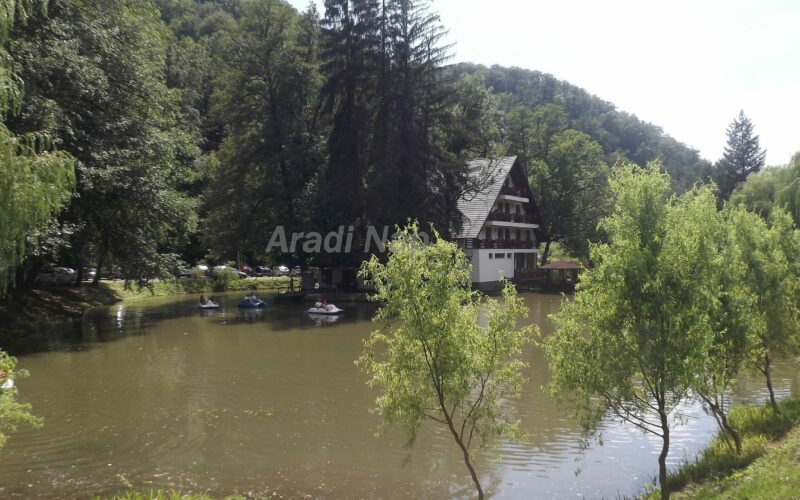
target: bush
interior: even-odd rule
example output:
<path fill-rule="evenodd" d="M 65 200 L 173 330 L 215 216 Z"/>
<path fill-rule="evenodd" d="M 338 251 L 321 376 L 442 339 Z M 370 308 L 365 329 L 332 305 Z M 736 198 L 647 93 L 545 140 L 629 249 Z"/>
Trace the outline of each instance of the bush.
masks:
<path fill-rule="evenodd" d="M 214 269 L 212 273 L 212 289 L 217 292 L 221 292 L 229 289 L 231 282 L 239 278 L 238 274 L 235 270 L 228 268 L 223 269 Z"/>

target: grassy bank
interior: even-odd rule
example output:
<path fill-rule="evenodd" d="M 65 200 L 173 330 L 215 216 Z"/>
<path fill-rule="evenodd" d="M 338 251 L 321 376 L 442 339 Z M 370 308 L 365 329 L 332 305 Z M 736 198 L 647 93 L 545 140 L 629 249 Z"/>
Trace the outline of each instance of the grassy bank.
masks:
<path fill-rule="evenodd" d="M 780 414 L 775 414 L 771 407 L 759 407 L 745 406 L 732 408 L 729 421 L 742 435 L 742 452 L 738 455 L 724 435 L 718 435 L 694 462 L 686 464 L 670 475 L 669 484 L 674 498 L 796 498 L 800 484 L 800 475 L 797 471 L 800 448 L 800 399 L 793 399 L 780 403 Z M 790 479 L 773 484 L 781 471 L 787 472 Z M 746 488 L 749 494 L 729 494 L 737 488 Z M 795 496 L 774 495 L 782 491 L 794 492 Z M 657 490 L 649 494 L 650 499 L 660 498 Z M 780 488 L 794 484 L 794 489 L 785 490 Z M 771 468 L 770 474 L 765 475 L 767 468 Z"/>
<path fill-rule="evenodd" d="M 206 294 L 230 291 L 284 290 L 289 288 L 290 278 L 286 277 L 262 278 L 233 279 L 225 282 L 212 279 L 183 279 L 172 281 L 154 281 L 145 287 L 139 288 L 135 286 L 125 289 L 123 281 L 110 282 L 106 284 L 121 300 L 130 301 L 144 298 L 188 294 Z M 300 282 L 296 277 L 294 286 L 299 286 Z"/>
<path fill-rule="evenodd" d="M 781 442 L 767 448 L 766 452 L 746 469 L 732 474 L 724 479 L 696 487 L 681 496 L 695 498 L 724 499 L 797 499 L 800 495 L 800 427 L 795 427 Z"/>

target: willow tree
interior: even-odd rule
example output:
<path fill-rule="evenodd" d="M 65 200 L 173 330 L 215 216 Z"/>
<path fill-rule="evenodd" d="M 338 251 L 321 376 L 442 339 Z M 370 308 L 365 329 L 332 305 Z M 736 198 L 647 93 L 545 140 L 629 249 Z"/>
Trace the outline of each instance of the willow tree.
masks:
<path fill-rule="evenodd" d="M 30 413 L 30 404 L 17 402 L 17 390 L 13 383 L 15 379 L 27 375 L 26 371 L 16 370 L 16 359 L 9 356 L 4 352 L 0 351 L 0 449 L 4 445 L 7 438 L 7 434 L 16 430 L 18 425 L 25 424 L 36 426 L 41 425 L 41 420 Z"/>
<path fill-rule="evenodd" d="M 5 48 L 9 33 L 15 20 L 24 20 L 32 9 L 44 9 L 45 2 L 31 1 L 0 0 L 0 297 L 5 295 L 8 285 L 9 270 L 19 266 L 25 254 L 25 238 L 28 231 L 47 222 L 68 201 L 75 182 L 72 157 L 62 153 L 49 151 L 51 145 L 47 136 L 39 133 L 32 133 L 21 136 L 14 135 L 6 126 L 5 119 L 9 114 L 17 113 L 22 99 L 22 82 L 15 76 L 10 57 Z"/>
<path fill-rule="evenodd" d="M 388 262 L 384 264 L 374 257 L 363 265 L 361 272 L 375 287 L 376 293 L 370 298 L 383 304 L 373 319 L 382 326 L 371 334 L 357 363 L 369 376 L 369 386 L 380 388 L 381 394 L 377 400 L 377 409 L 387 422 L 401 425 L 407 432 L 409 446 L 413 445 L 422 421 L 429 420 L 446 427 L 461 451 L 480 499 L 484 494 L 473 462 L 475 450 L 486 444 L 491 437 L 501 435 L 517 436 L 518 430 L 504 399 L 519 396 L 523 381 L 521 370 L 527 365 L 517 357 L 525 344 L 531 340 L 534 327 L 517 328 L 517 319 L 526 316 L 527 310 L 511 285 L 505 284 L 502 303 L 489 298 L 485 301 L 470 289 L 471 266 L 456 245 L 439 239 L 432 245 L 426 247 L 414 223 L 402 230 L 390 244 Z M 485 315 L 485 327 L 477 319 L 482 311 Z"/>
<path fill-rule="evenodd" d="M 609 181 L 615 204 L 612 214 L 601 222 L 600 229 L 606 234 L 608 242 L 591 246 L 591 259 L 597 265 L 584 273 L 574 299 L 565 303 L 555 317 L 556 332 L 543 343 L 552 371 L 552 392 L 573 399 L 586 427 L 593 430 L 607 412 L 663 440 L 658 462 L 662 498 L 668 498 L 666 462 L 670 445 L 670 419 L 689 396 L 694 378 L 700 372 L 711 345 L 714 325 L 711 313 L 716 296 L 715 275 L 719 266 L 713 230 L 717 222 L 716 199 L 712 188 L 694 188 L 680 197 L 669 197 L 670 176 L 660 173 L 660 164 L 651 164 L 646 168 L 630 165 L 618 167 Z"/>
<path fill-rule="evenodd" d="M 774 208 L 767 222 L 756 214 L 740 208 L 733 212 L 732 222 L 742 249 L 742 261 L 746 267 L 745 282 L 751 294 L 756 300 L 752 332 L 756 339 L 756 366 L 764 376 L 769 393 L 770 403 L 776 413 L 780 411 L 775 396 L 771 372 L 773 362 L 777 357 L 800 354 L 800 232 L 794 228 L 791 216 L 782 209 Z"/>
<path fill-rule="evenodd" d="M 741 209 L 728 207 L 718 214 L 716 227 L 709 228 L 717 245 L 718 254 L 714 271 L 706 274 L 706 279 L 716 284 L 716 300 L 708 301 L 712 322 L 710 349 L 693 383 L 693 391 L 703 402 L 707 410 L 715 419 L 720 429 L 721 435 L 737 453 L 741 453 L 742 443 L 740 433 L 729 420 L 730 394 L 741 371 L 750 367 L 756 359 L 755 347 L 758 343 L 757 332 L 761 324 L 757 309 L 757 298 L 747 283 L 748 264 L 745 259 L 747 241 L 740 237 L 741 224 L 749 225 L 749 218 L 758 216 Z M 764 225 L 756 220 L 755 228 Z"/>

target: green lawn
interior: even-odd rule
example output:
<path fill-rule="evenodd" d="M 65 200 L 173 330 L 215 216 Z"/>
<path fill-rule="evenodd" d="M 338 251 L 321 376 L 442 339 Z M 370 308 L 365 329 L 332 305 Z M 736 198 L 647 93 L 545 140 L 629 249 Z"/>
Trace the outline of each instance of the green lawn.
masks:
<path fill-rule="evenodd" d="M 682 497 L 704 499 L 767 499 L 771 500 L 800 498 L 800 426 L 792 431 L 784 440 L 767 448 L 764 454 L 748 467 L 721 480 L 710 482 L 695 488 L 688 489 Z"/>
<path fill-rule="evenodd" d="M 729 420 L 742 436 L 742 452 L 738 455 L 723 436 L 719 436 L 692 462 L 686 464 L 670 474 L 669 483 L 674 498 L 763 498 L 800 499 L 800 469 L 797 464 L 800 451 L 800 399 L 792 399 L 780 403 L 781 415 L 776 415 L 771 407 L 742 406 L 733 408 Z M 747 486 L 746 490 L 728 497 L 728 488 L 743 488 Z M 658 489 L 649 493 L 648 498 L 653 499 L 659 498 Z M 786 471 L 790 480 L 775 481 Z M 774 469 L 774 475 L 764 476 L 766 469 Z M 787 493 L 781 494 L 785 485 Z"/>

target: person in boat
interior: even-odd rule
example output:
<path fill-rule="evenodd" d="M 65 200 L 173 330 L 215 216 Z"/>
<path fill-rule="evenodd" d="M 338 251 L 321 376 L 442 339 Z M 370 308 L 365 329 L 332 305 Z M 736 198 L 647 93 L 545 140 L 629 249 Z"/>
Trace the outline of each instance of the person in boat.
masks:
<path fill-rule="evenodd" d="M 211 305 L 217 305 L 217 299 L 213 296 L 212 296 L 208 298 L 208 303 Z"/>
<path fill-rule="evenodd" d="M 205 294 L 201 294 L 199 301 L 200 305 L 206 305 L 207 303 L 207 301 L 204 295 Z"/>
<path fill-rule="evenodd" d="M 246 300 L 252 304 L 256 304 L 260 301 L 259 300 L 254 292 L 252 292 L 247 296 Z"/>

